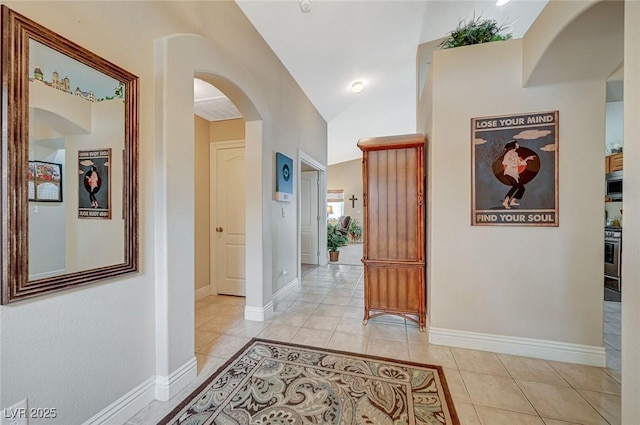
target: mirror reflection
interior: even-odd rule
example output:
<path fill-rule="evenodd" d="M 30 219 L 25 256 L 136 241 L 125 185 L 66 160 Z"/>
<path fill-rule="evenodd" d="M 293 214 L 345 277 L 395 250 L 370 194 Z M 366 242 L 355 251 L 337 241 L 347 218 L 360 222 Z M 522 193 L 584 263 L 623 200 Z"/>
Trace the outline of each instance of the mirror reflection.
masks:
<path fill-rule="evenodd" d="M 29 43 L 29 159 L 28 187 L 29 193 L 28 224 L 29 280 L 33 280 L 121 263 L 125 261 L 124 243 L 125 225 L 123 218 L 123 153 L 125 138 L 125 88 L 123 83 L 91 68 L 30 38 Z"/>
<path fill-rule="evenodd" d="M 6 304 L 138 271 L 137 159 L 139 108 L 138 99 L 138 78 L 133 74 L 1 4 L 2 44 L 0 51 L 3 65 L 2 82 L 2 170 L 4 190 L 0 196 L 3 255 L 0 261 L 0 304 Z"/>

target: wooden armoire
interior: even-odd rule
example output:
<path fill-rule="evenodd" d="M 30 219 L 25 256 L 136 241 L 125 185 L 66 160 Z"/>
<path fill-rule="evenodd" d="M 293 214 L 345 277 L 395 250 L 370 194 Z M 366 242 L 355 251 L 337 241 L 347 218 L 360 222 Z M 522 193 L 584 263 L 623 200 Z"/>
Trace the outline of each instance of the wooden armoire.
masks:
<path fill-rule="evenodd" d="M 426 328 L 425 259 L 424 137 L 421 133 L 396 136 L 360 139 L 357 146 L 363 151 L 363 168 L 364 244 L 363 249 L 365 310 L 363 324 L 367 323 L 369 319 L 384 314 L 393 314 L 402 316 L 417 323 L 422 331 Z"/>

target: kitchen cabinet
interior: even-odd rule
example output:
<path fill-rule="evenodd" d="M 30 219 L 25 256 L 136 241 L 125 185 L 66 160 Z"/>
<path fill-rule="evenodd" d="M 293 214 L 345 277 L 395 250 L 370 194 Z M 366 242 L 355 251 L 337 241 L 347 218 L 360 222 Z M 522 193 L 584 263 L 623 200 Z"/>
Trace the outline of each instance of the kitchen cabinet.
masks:
<path fill-rule="evenodd" d="M 363 174 L 364 238 L 363 248 L 365 312 L 363 323 L 366 324 L 369 319 L 384 314 L 394 314 L 416 322 L 424 332 L 426 326 L 425 261 L 424 138 L 422 134 L 407 135 L 362 139 L 358 142 L 358 146 L 363 152 Z"/>
<path fill-rule="evenodd" d="M 617 153 L 615 154 L 609 155 L 605 157 L 605 172 L 608 173 L 623 170 L 623 153 Z"/>

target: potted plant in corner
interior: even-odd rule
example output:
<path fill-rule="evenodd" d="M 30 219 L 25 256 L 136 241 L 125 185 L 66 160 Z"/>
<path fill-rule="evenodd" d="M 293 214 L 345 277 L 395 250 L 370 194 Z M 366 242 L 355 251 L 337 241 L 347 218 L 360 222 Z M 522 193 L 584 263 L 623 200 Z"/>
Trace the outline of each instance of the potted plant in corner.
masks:
<path fill-rule="evenodd" d="M 338 261 L 339 255 L 339 247 L 346 245 L 348 241 L 347 237 L 342 234 L 339 229 L 337 224 L 335 225 L 328 223 L 327 226 L 327 247 L 329 251 L 329 257 L 332 262 Z"/>
<path fill-rule="evenodd" d="M 362 236 L 362 228 L 360 224 L 356 218 L 354 218 L 351 222 L 348 229 L 349 234 L 351 237 L 353 242 L 359 242 Z"/>

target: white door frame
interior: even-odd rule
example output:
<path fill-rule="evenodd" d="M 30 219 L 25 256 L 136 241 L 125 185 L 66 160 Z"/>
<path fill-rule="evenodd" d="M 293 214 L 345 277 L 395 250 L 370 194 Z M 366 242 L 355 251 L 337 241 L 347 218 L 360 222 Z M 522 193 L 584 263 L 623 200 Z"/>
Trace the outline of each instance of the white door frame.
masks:
<path fill-rule="evenodd" d="M 319 253 L 318 263 L 321 267 L 327 265 L 326 232 L 327 219 L 326 212 L 326 192 L 327 182 L 326 167 L 321 163 L 311 156 L 298 148 L 298 164 L 296 176 L 297 182 L 297 271 L 298 281 L 300 285 L 302 281 L 301 268 L 301 248 L 302 244 L 301 239 L 301 183 L 302 162 L 319 172 L 318 173 L 318 218 L 318 244 L 317 248 Z"/>
<path fill-rule="evenodd" d="M 210 192 L 209 217 L 210 221 L 209 236 L 210 255 L 209 262 L 210 266 L 209 275 L 210 282 L 209 289 L 211 295 L 217 295 L 218 291 L 217 270 L 214 266 L 218 264 L 218 257 L 216 239 L 211 236 L 211 232 L 215 228 L 217 221 L 217 171 L 210 167 Z M 246 144 L 244 139 L 242 140 L 235 140 L 220 142 L 209 142 L 210 158 L 209 164 L 217 164 L 217 159 L 218 151 L 223 149 L 244 147 L 246 149 Z M 246 261 L 246 249 L 245 252 L 245 264 L 249 264 Z M 245 293 L 247 284 L 245 279 Z"/>

